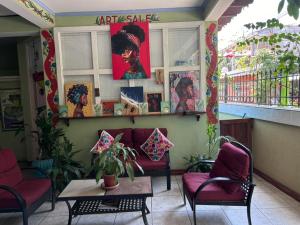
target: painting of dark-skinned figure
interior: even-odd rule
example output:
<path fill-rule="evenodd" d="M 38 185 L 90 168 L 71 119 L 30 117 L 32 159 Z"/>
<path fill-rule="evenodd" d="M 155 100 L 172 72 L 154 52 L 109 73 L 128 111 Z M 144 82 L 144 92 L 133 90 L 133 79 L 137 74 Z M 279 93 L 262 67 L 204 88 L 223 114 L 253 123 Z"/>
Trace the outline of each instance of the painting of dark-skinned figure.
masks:
<path fill-rule="evenodd" d="M 195 111 L 195 105 L 197 101 L 199 101 L 200 96 L 199 87 L 199 81 L 196 76 L 194 71 L 190 71 L 192 72 L 178 72 L 170 73 L 170 88 L 171 108 L 171 112 L 188 112 Z"/>
<path fill-rule="evenodd" d="M 121 103 L 123 103 L 124 107 L 122 115 L 135 115 L 139 114 L 139 104 L 143 102 L 144 96 L 143 91 L 143 87 L 121 87 Z"/>
<path fill-rule="evenodd" d="M 110 25 L 111 40 L 112 52 L 112 60 L 113 78 L 114 80 L 127 79 L 145 79 L 151 77 L 150 66 L 149 36 L 149 26 L 148 22 L 136 22 L 134 23 L 115 23 Z"/>
<path fill-rule="evenodd" d="M 65 84 L 65 91 L 66 103 L 68 110 L 68 117 L 80 117 L 80 118 L 93 116 L 93 100 L 92 83 L 90 82 L 78 83 L 73 82 L 69 82 Z"/>

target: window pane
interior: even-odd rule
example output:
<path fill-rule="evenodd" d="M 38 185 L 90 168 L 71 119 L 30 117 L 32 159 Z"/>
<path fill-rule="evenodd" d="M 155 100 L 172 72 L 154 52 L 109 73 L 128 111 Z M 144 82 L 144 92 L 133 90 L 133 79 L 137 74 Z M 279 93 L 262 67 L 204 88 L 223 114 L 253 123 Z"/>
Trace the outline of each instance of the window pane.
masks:
<path fill-rule="evenodd" d="M 73 33 L 71 34 L 62 34 L 61 40 L 62 48 L 62 61 L 64 70 L 87 69 L 92 69 L 93 65 L 92 60 L 91 41 L 91 37 L 90 33 Z"/>
<path fill-rule="evenodd" d="M 162 67 L 163 65 L 163 51 L 162 30 L 150 30 L 150 57 L 151 67 Z"/>
<path fill-rule="evenodd" d="M 164 90 L 163 82 L 162 84 L 157 84 L 155 78 L 155 73 L 152 73 L 151 75 L 151 79 L 138 79 L 134 80 L 134 85 L 137 86 L 143 86 L 144 92 L 163 92 Z"/>
<path fill-rule="evenodd" d="M 102 100 L 120 99 L 120 87 L 127 87 L 128 85 L 128 81 L 126 80 L 113 80 L 113 78 L 112 74 L 106 74 L 104 75 L 100 75 L 99 80 L 100 78 L 100 96 Z"/>
<path fill-rule="evenodd" d="M 185 29 L 170 29 L 169 32 L 169 65 L 172 66 L 186 66 L 199 65 L 199 41 L 198 28 L 187 28 Z"/>
<path fill-rule="evenodd" d="M 103 32 L 99 32 L 97 35 L 98 53 L 98 58 L 99 68 L 102 69 L 111 69 L 112 67 L 112 60 L 111 43 L 110 32 L 108 31 L 104 32 L 103 30 Z"/>

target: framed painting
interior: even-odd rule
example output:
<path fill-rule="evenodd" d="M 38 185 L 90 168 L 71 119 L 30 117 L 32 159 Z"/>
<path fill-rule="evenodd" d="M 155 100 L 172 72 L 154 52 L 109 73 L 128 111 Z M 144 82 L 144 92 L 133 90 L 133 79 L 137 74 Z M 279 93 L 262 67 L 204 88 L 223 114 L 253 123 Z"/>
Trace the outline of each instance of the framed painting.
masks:
<path fill-rule="evenodd" d="M 146 93 L 145 100 L 148 104 L 148 113 L 151 114 L 156 114 L 161 113 L 161 104 L 163 97 L 161 92 L 148 92 L 150 93 Z"/>
<path fill-rule="evenodd" d="M 170 73 L 170 93 L 171 107 L 171 111 L 172 113 L 177 112 L 188 112 L 195 111 L 196 109 L 196 104 L 199 100 L 200 96 L 199 85 L 199 81 L 196 76 L 194 72 L 173 72 L 175 73 Z"/>
<path fill-rule="evenodd" d="M 139 107 L 140 103 L 142 103 L 144 98 L 143 93 L 143 87 L 122 87 L 120 88 L 121 92 L 121 104 L 122 102 L 124 106 L 123 115 L 135 115 L 139 114 Z"/>
<path fill-rule="evenodd" d="M 110 24 L 111 43 L 112 49 L 112 62 L 113 78 L 114 80 L 127 79 L 145 79 L 151 77 L 150 64 L 149 37 L 149 26 L 148 22 L 135 22 L 133 23 L 116 23 Z"/>
<path fill-rule="evenodd" d="M 75 82 L 69 82 L 65 84 L 65 100 L 68 111 L 68 117 L 80 117 L 80 118 L 93 116 L 93 93 L 92 82 L 81 82 L 83 83 Z"/>
<path fill-rule="evenodd" d="M 119 100 L 115 99 L 113 100 L 102 100 L 102 115 L 105 116 L 109 116 L 114 115 L 114 105 L 120 102 Z"/>
<path fill-rule="evenodd" d="M 24 122 L 23 111 L 22 107 L 21 100 L 20 90 L 1 90 L 0 94 L 1 104 L 1 115 L 2 125 L 3 131 L 17 130 L 23 127 L 24 127 Z"/>

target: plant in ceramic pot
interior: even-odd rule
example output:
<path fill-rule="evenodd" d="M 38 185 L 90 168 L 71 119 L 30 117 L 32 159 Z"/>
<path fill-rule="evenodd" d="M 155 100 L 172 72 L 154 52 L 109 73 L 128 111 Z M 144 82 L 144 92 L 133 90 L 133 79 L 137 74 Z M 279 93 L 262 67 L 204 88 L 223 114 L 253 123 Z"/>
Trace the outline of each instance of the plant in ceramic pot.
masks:
<path fill-rule="evenodd" d="M 104 149 L 98 149 L 98 154 L 94 162 L 93 168 L 96 173 L 96 182 L 98 183 L 103 176 L 105 188 L 116 187 L 118 184 L 117 178 L 122 175 L 127 174 L 131 180 L 134 180 L 134 165 L 143 173 L 142 167 L 138 164 L 136 160 L 136 156 L 137 152 L 133 149 L 129 147 L 125 147 L 124 144 L 119 142 L 123 134 L 118 134 L 108 148 Z"/>

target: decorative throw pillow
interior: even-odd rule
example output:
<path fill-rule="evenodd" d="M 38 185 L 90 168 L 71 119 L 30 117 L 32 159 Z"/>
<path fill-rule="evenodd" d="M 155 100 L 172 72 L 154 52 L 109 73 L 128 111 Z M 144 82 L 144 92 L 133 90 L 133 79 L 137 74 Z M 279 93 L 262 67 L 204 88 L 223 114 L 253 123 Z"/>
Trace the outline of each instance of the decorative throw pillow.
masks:
<path fill-rule="evenodd" d="M 174 144 L 170 141 L 162 134 L 158 128 L 156 128 L 149 137 L 144 144 L 143 143 L 140 147 L 148 156 L 152 161 L 158 161 L 163 157 L 164 153 L 174 146 Z"/>
<path fill-rule="evenodd" d="M 100 137 L 96 144 L 95 144 L 91 150 L 91 152 L 98 153 L 105 150 L 113 143 L 114 139 L 109 133 L 104 130 L 101 133 Z"/>

